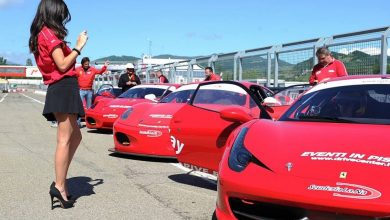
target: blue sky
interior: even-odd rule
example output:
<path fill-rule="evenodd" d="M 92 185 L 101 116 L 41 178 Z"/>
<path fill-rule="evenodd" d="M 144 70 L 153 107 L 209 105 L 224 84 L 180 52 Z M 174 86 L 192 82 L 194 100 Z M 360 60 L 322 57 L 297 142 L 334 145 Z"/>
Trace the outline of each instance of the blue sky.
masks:
<path fill-rule="evenodd" d="M 194 56 L 225 52 L 229 52 L 332 35 L 386 26 L 390 26 L 390 0 L 373 0 L 369 1 L 357 0 L 331 0 L 321 1 L 299 0 L 295 1 L 283 0 L 201 0 L 193 1 L 165 0 L 134 1 L 124 0 L 96 1 L 68 0 L 66 2 L 71 12 L 72 20 L 67 26 L 69 30 L 67 41 L 74 43 L 79 33 L 83 30 L 88 30 L 89 40 L 83 54 L 93 59 L 111 55 L 130 55 L 139 57 L 143 54 L 148 52 L 148 38 L 152 41 L 152 55 L 168 54 Z M 2 28 L 0 36 L 0 55 L 11 61 L 24 64 L 27 57 L 33 57 L 29 55 L 27 43 L 29 36 L 29 29 L 37 7 L 39 0 L 0 0 L 0 19 Z"/>

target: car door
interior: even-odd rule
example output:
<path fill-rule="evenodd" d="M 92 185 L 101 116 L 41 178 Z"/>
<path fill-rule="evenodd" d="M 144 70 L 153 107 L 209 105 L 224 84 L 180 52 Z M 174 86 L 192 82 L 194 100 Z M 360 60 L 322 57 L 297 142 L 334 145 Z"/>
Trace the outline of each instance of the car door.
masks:
<path fill-rule="evenodd" d="M 221 118 L 221 111 L 230 108 L 242 109 L 252 118 L 258 118 L 261 111 L 255 111 L 250 107 L 250 103 L 257 103 L 257 108 L 260 108 L 260 103 L 249 90 L 238 82 L 219 81 L 200 84 L 195 92 L 189 103 L 175 113 L 171 122 L 170 128 L 172 147 L 174 147 L 179 161 L 186 167 L 191 169 L 213 174 L 216 174 L 220 160 L 224 151 L 227 138 L 234 129 L 241 125 L 241 122 L 228 121 Z"/>

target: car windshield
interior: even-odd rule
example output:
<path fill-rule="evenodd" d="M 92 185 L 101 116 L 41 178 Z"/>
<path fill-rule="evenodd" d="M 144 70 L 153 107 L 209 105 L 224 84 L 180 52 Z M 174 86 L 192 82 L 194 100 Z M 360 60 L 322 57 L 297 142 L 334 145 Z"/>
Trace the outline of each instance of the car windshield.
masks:
<path fill-rule="evenodd" d="M 101 96 L 102 94 L 107 92 L 113 95 L 113 96 L 118 97 L 121 93 L 122 95 L 122 89 L 120 88 L 114 88 L 111 86 L 107 86 L 103 87 L 103 86 L 97 91 L 96 95 Z"/>
<path fill-rule="evenodd" d="M 330 88 L 308 93 L 299 98 L 299 100 L 284 113 L 280 120 L 283 121 L 311 121 L 316 122 L 320 121 L 327 122 L 357 123 L 370 124 L 390 124 L 390 85 L 384 84 L 371 85 L 361 85 L 345 86 Z"/>
<path fill-rule="evenodd" d="M 160 102 L 163 103 L 187 103 L 190 99 L 190 98 L 195 90 L 193 89 L 189 90 L 185 90 L 179 91 L 174 92 L 163 98 Z"/>
<path fill-rule="evenodd" d="M 247 97 L 244 90 L 240 94 L 240 92 L 224 90 L 208 89 L 200 89 L 197 94 L 194 100 L 193 104 L 207 104 L 228 105 L 232 105 L 245 106 L 246 101 Z"/>
<path fill-rule="evenodd" d="M 143 87 L 137 87 L 128 90 L 119 96 L 119 98 L 131 98 L 144 99 L 145 96 L 150 94 L 154 94 L 156 97 L 157 98 L 161 98 L 161 97 L 164 93 L 167 90 L 163 88 Z M 166 92 L 165 94 L 167 94 Z"/>

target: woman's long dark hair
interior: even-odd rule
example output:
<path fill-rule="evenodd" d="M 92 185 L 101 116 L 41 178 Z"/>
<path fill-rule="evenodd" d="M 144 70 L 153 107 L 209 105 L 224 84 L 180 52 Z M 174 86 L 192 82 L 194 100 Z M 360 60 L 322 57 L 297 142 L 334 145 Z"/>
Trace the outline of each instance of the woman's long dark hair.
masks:
<path fill-rule="evenodd" d="M 52 30 L 56 35 L 59 39 L 64 40 L 68 33 L 68 31 L 64 25 L 71 20 L 71 16 L 67 7 L 67 6 L 63 0 L 41 0 L 41 1 L 38 7 L 37 12 L 33 21 L 31 25 L 30 32 L 29 46 L 30 52 L 34 54 L 38 53 L 37 45 L 38 35 L 43 27 L 45 26 Z"/>

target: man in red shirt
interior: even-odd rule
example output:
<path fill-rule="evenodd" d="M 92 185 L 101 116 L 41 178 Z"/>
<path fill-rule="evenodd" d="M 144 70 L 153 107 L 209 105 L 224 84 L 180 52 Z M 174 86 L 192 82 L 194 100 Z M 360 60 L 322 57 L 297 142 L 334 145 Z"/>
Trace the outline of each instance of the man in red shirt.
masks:
<path fill-rule="evenodd" d="M 204 81 L 220 81 L 221 79 L 221 77 L 214 73 L 212 68 L 210 67 L 206 67 L 205 70 L 205 77 Z"/>
<path fill-rule="evenodd" d="M 314 66 L 308 82 L 312 85 L 315 85 L 320 82 L 328 79 L 338 77 L 347 76 L 348 74 L 344 65 L 341 61 L 335 59 L 331 54 L 331 53 L 327 47 L 322 47 L 317 50 L 316 55 L 318 59 L 318 64 Z"/>
<path fill-rule="evenodd" d="M 98 70 L 95 68 L 90 66 L 90 61 L 88 57 L 84 57 L 81 61 L 81 66 L 77 68 L 76 69 L 77 76 L 80 89 L 80 96 L 83 102 L 84 102 L 85 99 L 87 110 L 91 107 L 92 103 L 92 99 L 93 91 L 92 89 L 94 80 L 96 75 L 98 75 L 103 74 L 107 69 L 108 64 L 109 66 L 109 61 L 106 61 L 102 69 Z"/>
<path fill-rule="evenodd" d="M 92 104 L 92 100 L 93 92 L 92 88 L 95 77 L 97 75 L 103 74 L 107 69 L 107 65 L 108 67 L 109 63 L 107 60 L 101 70 L 97 70 L 96 68 L 90 66 L 90 61 L 88 57 L 84 57 L 81 61 L 81 66 L 77 68 L 76 67 L 75 73 L 76 72 L 78 78 L 78 82 L 80 89 L 80 95 L 82 102 L 86 102 L 86 108 L 88 109 L 90 108 Z M 78 122 L 79 127 L 81 127 L 81 120 L 79 117 Z"/>
<path fill-rule="evenodd" d="M 163 84 L 164 83 L 169 83 L 169 81 L 166 76 L 163 75 L 161 70 L 157 70 L 156 75 L 159 80 L 159 83 Z"/>

